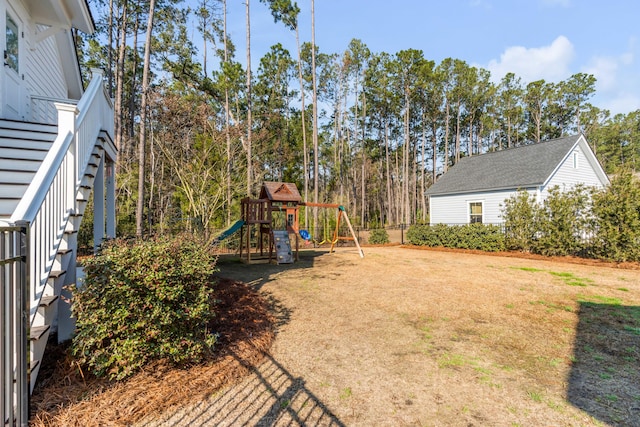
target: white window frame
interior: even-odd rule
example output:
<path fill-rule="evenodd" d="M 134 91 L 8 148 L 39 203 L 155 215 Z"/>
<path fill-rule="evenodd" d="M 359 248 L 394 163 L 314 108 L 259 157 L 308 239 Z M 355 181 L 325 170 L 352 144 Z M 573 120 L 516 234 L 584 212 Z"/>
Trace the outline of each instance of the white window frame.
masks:
<path fill-rule="evenodd" d="M 573 166 L 574 169 L 578 169 L 579 167 L 579 155 L 578 151 L 574 151 L 572 154 Z"/>
<path fill-rule="evenodd" d="M 481 214 L 481 218 L 479 223 L 483 224 L 485 223 L 484 216 L 485 218 L 484 200 L 470 200 L 468 201 L 467 202 L 467 213 L 468 223 L 470 224 L 474 223 L 472 220 L 471 205 L 474 204 L 478 204 L 478 202 L 481 206 L 482 213 Z"/>

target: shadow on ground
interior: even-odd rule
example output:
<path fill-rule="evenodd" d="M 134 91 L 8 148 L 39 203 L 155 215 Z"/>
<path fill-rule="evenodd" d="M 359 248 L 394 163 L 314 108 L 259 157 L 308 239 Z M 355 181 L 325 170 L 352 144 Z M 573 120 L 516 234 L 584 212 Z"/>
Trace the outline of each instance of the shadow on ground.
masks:
<path fill-rule="evenodd" d="M 220 255 L 217 264 L 217 268 L 219 269 L 218 276 L 241 281 L 251 286 L 254 290 L 259 291 L 263 286 L 271 281 L 279 273 L 291 270 L 309 269 L 314 267 L 315 259 L 321 256 L 329 254 L 329 250 L 305 250 L 299 252 L 299 260 L 291 264 L 274 264 L 264 263 L 247 264 L 241 261 L 240 257 L 236 255 Z"/>
<path fill-rule="evenodd" d="M 263 362 L 256 366 L 247 366 L 251 372 L 248 377 L 239 384 L 216 394 L 167 421 L 172 425 L 207 426 L 234 426 L 238 425 L 267 426 L 285 425 L 290 426 L 332 426 L 341 427 L 345 425 L 305 386 L 305 381 L 301 378 L 292 376 L 283 366 L 267 354 Z"/>
<path fill-rule="evenodd" d="M 574 362 L 569 376 L 568 401 L 598 420 L 615 426 L 640 426 L 640 306 L 623 306 L 616 301 L 605 303 L 581 301 L 579 311 L 579 318 L 574 349 Z"/>

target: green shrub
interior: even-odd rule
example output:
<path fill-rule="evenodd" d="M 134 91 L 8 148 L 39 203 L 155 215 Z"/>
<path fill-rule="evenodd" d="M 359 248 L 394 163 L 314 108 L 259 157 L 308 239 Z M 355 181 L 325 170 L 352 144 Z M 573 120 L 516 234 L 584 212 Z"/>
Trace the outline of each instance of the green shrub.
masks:
<path fill-rule="evenodd" d="M 426 225 L 417 225 L 411 226 L 407 232 L 407 238 L 408 242 L 415 245 L 424 246 L 435 247 L 439 246 L 453 248 L 482 250 L 495 252 L 505 250 L 504 236 L 500 226 L 479 224 L 473 224 L 450 226 L 443 224 L 437 224 L 432 226 Z"/>
<path fill-rule="evenodd" d="M 589 223 L 591 215 L 590 198 L 589 190 L 584 185 L 577 185 L 569 191 L 561 191 L 557 186 L 550 189 L 548 195 L 543 204 L 537 212 L 536 221 L 537 236 L 534 245 L 535 252 L 548 256 L 579 255 L 585 248 L 585 237 L 589 232 Z"/>
<path fill-rule="evenodd" d="M 539 208 L 534 196 L 525 190 L 520 190 L 515 194 L 506 199 L 502 208 L 502 217 L 505 222 L 505 245 L 507 249 L 528 252 L 532 250 L 534 244 L 536 233 L 536 221 L 537 213 Z"/>
<path fill-rule="evenodd" d="M 119 379 L 127 377 L 151 360 L 164 359 L 174 364 L 197 363 L 212 350 L 218 336 L 208 329 L 215 314 L 213 307 L 213 283 L 212 274 L 215 270 L 215 256 L 194 238 L 166 239 L 131 242 L 117 240 L 105 244 L 100 254 L 83 262 L 86 275 L 84 286 L 74 292 L 73 308 L 77 330 L 72 343 L 72 351 L 81 364 L 88 366 L 96 375 Z"/>
<path fill-rule="evenodd" d="M 617 261 L 640 261 L 640 182 L 628 171 L 624 171 L 611 180 L 610 186 L 604 191 L 597 192 L 594 196 L 593 205 L 593 212 L 596 223 L 594 250 L 596 256 Z"/>
<path fill-rule="evenodd" d="M 382 228 L 380 229 L 372 229 L 370 232 L 369 239 L 368 239 L 370 244 L 385 244 L 390 242 L 388 234 L 386 230 L 387 229 Z"/>

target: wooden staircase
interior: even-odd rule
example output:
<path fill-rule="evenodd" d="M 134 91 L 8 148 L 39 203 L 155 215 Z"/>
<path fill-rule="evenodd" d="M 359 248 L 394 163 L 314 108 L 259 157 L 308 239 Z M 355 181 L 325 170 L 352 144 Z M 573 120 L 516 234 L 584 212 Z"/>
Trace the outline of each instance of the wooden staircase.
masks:
<path fill-rule="evenodd" d="M 70 296 L 67 286 L 76 284 L 77 235 L 90 195 L 94 192 L 94 242 L 115 234 L 115 196 L 114 165 L 117 153 L 111 137 L 113 133 L 113 106 L 105 91 L 101 73 L 95 75 L 79 102 L 59 102 L 55 104 L 58 114 L 58 125 L 0 120 L 0 237 L 0 256 L 2 300 L 6 302 L 0 321 L 2 328 L 0 348 L 10 357 L 2 360 L 0 411 L 9 425 L 23 425 L 28 406 L 28 395 L 33 390 L 50 335 L 57 332 L 59 341 L 70 338 L 74 327 L 69 302 Z"/>
<path fill-rule="evenodd" d="M 31 123 L 16 121 L 0 120 L 0 219 L 8 220 L 15 209 L 45 157 L 57 135 L 57 126 L 44 124 Z"/>
<path fill-rule="evenodd" d="M 30 323 L 28 335 L 29 345 L 29 365 L 30 390 L 33 390 L 44 352 L 51 333 L 58 332 L 62 338 L 70 338 L 72 325 L 68 320 L 70 316 L 70 308 L 66 302 L 60 302 L 65 286 L 75 285 L 75 253 L 77 246 L 77 235 L 87 202 L 92 191 L 99 163 L 103 155 L 103 143 L 97 142 L 86 166 L 76 197 L 76 211 L 70 214 L 44 287 L 40 291 L 32 289 L 31 296 Z M 0 120 L 0 220 L 8 222 L 44 160 L 58 134 L 56 126 L 52 125 L 5 120 Z"/>

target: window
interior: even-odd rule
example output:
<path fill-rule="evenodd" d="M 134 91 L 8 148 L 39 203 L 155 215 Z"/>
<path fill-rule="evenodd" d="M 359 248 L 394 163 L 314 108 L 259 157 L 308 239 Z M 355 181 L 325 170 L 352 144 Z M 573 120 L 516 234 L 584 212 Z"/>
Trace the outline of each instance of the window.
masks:
<path fill-rule="evenodd" d="M 473 224 L 474 223 L 483 223 L 483 202 L 469 202 L 469 223 Z"/>
<path fill-rule="evenodd" d="M 578 161 L 579 157 L 578 152 L 573 152 L 573 168 L 576 169 L 578 168 Z"/>
<path fill-rule="evenodd" d="M 19 72 L 18 66 L 19 52 L 19 33 L 18 26 L 14 19 L 7 13 L 6 18 L 6 48 L 4 54 L 4 59 L 5 65 L 12 69 L 17 73 Z"/>

